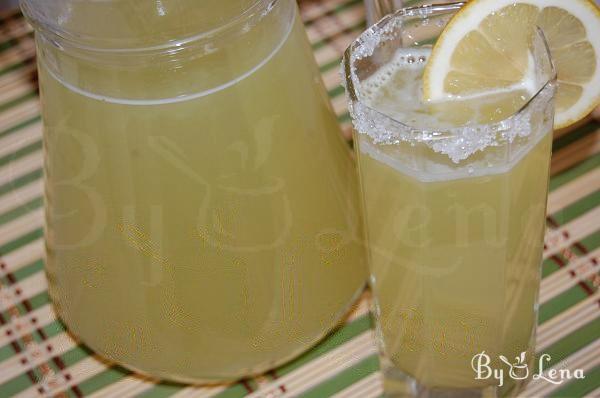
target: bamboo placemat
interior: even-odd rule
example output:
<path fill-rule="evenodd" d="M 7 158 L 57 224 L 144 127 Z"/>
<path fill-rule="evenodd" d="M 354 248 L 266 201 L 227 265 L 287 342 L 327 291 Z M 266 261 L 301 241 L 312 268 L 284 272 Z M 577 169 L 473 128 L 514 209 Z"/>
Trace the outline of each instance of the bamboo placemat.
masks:
<path fill-rule="evenodd" d="M 70 337 L 55 316 L 48 297 L 43 269 L 42 212 L 42 156 L 41 127 L 34 60 L 35 50 L 31 30 L 17 11 L 0 16 L 0 397 L 82 397 L 215 397 L 226 398 L 249 397 L 298 397 L 315 398 L 332 397 L 365 398 L 381 396 L 381 384 L 366 293 L 342 326 L 317 346 L 294 361 L 263 376 L 220 387 L 203 387 L 153 382 L 105 361 Z M 554 145 L 542 287 L 537 351 L 551 354 L 553 368 L 584 369 L 587 378 L 556 385 L 539 380 L 530 384 L 524 397 L 600 397 L 600 236 L 600 123 L 588 121 L 574 130 L 557 133 Z M 314 52 L 346 138 L 350 138 L 350 125 L 338 71 L 341 53 L 364 27 L 364 8 L 361 0 L 302 1 L 301 10 Z"/>

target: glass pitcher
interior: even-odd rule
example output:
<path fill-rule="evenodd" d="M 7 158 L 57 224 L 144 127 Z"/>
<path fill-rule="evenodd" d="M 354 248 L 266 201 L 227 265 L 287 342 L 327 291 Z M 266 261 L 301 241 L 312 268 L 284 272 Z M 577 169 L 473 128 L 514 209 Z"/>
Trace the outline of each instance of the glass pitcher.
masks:
<path fill-rule="evenodd" d="M 293 0 L 202 0 L 110 1 L 22 0 L 22 9 L 35 28 L 44 123 L 47 272 L 50 294 L 62 319 L 74 334 L 95 351 L 127 367 L 156 377 L 195 382 L 229 380 L 260 372 L 287 361 L 317 342 L 338 322 L 362 288 L 366 273 L 357 204 L 357 184 L 354 166 L 339 131 Z"/>

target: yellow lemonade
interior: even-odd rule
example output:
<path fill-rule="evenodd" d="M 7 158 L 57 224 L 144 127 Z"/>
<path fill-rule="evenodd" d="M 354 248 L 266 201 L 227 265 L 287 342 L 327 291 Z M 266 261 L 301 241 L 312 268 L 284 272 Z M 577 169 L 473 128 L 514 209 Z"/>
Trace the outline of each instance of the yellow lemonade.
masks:
<path fill-rule="evenodd" d="M 251 22 L 234 32 L 223 18 L 251 1 L 189 6 L 190 16 L 185 9 L 135 10 L 139 17 L 107 24 L 100 2 L 75 2 L 71 30 L 86 29 L 95 48 L 71 46 L 54 47 L 44 36 L 38 35 L 40 79 L 44 115 L 45 143 L 47 271 L 50 292 L 60 315 L 72 331 L 94 350 L 127 366 L 156 376 L 188 381 L 232 379 L 264 370 L 291 358 L 319 340 L 338 321 L 362 287 L 366 274 L 357 205 L 358 197 L 355 170 L 333 114 L 293 1 L 279 1 L 256 13 Z M 218 21 L 226 26 L 227 43 L 193 42 L 180 50 L 154 55 L 155 37 L 146 36 L 149 22 L 161 23 L 156 31 L 172 33 L 195 17 Z M 114 44 L 107 31 L 153 51 L 106 51 Z M 129 15 L 131 2 L 112 2 L 109 15 Z M 181 18 L 161 19 L 149 11 L 179 14 Z"/>
<path fill-rule="evenodd" d="M 545 112 L 535 112 L 517 135 L 464 154 L 465 145 L 441 154 L 439 147 L 416 141 L 377 142 L 371 135 L 358 132 L 356 136 L 374 295 L 376 299 L 375 307 L 383 350 L 392 367 L 415 379 L 426 388 L 468 389 L 498 384 L 496 379 L 477 380 L 471 361 L 475 355 L 484 351 L 491 357 L 493 368 L 507 367 L 498 359 L 502 354 L 512 363 L 523 351 L 527 351 L 527 363 L 532 357 L 530 350 L 535 331 L 550 154 L 552 141 L 551 105 Z M 430 49 L 399 50 L 396 58 L 360 83 L 362 101 L 372 109 L 414 127 L 414 132 L 480 123 L 498 122 L 509 116 L 532 96 L 525 86 L 509 93 L 498 93 L 469 100 L 455 99 L 447 103 L 426 103 L 421 100 L 421 77 Z M 507 377 L 504 388 L 508 389 L 516 382 Z"/>

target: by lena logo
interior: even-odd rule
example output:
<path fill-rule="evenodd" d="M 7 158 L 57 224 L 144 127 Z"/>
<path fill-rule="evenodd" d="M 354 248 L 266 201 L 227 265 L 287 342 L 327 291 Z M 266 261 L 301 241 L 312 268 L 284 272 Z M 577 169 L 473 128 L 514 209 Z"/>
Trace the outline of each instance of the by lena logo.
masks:
<path fill-rule="evenodd" d="M 558 369 L 555 367 L 544 371 L 544 367 L 551 359 L 550 355 L 546 354 L 542 354 L 539 358 L 538 363 L 538 373 L 530 372 L 529 366 L 526 360 L 526 352 L 522 352 L 520 355 L 515 357 L 515 361 L 512 362 L 502 355 L 497 356 L 501 361 L 508 366 L 508 375 L 505 374 L 505 368 L 492 368 L 491 361 L 491 357 L 483 351 L 473 356 L 471 363 L 472 368 L 475 373 L 475 380 L 486 380 L 492 378 L 497 381 L 499 387 L 504 386 L 505 377 L 509 377 L 514 380 L 523 380 L 528 378 L 532 373 L 532 379 L 536 380 L 540 379 L 556 385 L 562 384 L 564 381 L 574 379 L 584 379 L 585 377 L 582 369 L 575 369 L 574 371 L 564 368 Z"/>

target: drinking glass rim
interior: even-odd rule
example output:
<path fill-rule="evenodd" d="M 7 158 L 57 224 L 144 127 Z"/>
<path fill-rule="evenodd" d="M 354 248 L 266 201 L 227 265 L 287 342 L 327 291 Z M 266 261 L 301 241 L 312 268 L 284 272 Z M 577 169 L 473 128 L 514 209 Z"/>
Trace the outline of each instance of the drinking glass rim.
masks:
<path fill-rule="evenodd" d="M 431 141 L 447 138 L 457 132 L 467 129 L 490 129 L 498 132 L 507 130 L 514 120 L 524 115 L 532 105 L 538 101 L 542 94 L 555 85 L 557 78 L 557 73 L 548 43 L 542 29 L 536 25 L 536 35 L 540 37 L 542 41 L 545 55 L 550 66 L 550 77 L 528 100 L 525 104 L 512 114 L 497 122 L 484 123 L 446 128 L 417 128 L 377 110 L 361 101 L 355 87 L 355 76 L 352 66 L 355 52 L 365 41 L 365 37 L 375 34 L 376 30 L 386 26 L 391 20 L 417 16 L 428 17 L 436 13 L 458 10 L 468 3 L 466 1 L 458 2 L 422 5 L 402 8 L 391 14 L 387 15 L 361 33 L 345 50 L 342 59 L 342 76 L 351 105 L 356 102 L 381 118 L 399 126 L 400 128 L 414 132 L 427 132 L 425 141 Z M 546 102 L 550 101 L 554 97 L 551 95 Z"/>

